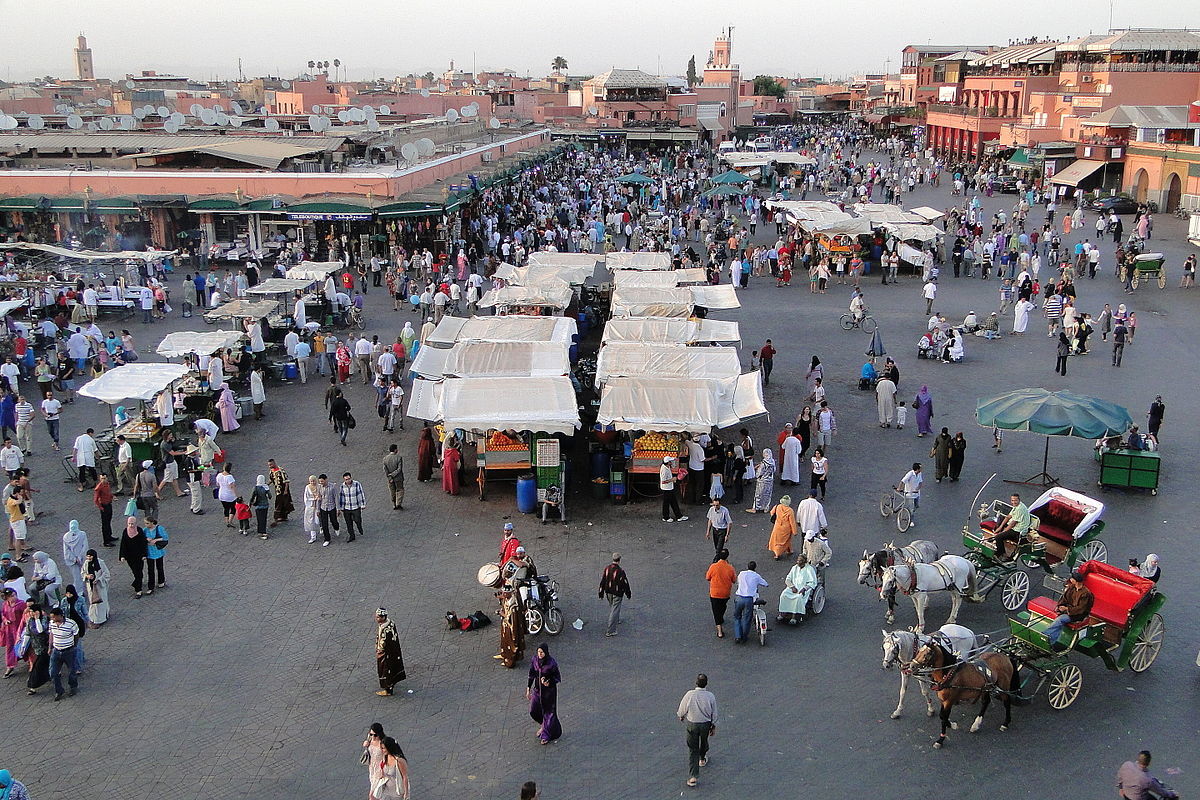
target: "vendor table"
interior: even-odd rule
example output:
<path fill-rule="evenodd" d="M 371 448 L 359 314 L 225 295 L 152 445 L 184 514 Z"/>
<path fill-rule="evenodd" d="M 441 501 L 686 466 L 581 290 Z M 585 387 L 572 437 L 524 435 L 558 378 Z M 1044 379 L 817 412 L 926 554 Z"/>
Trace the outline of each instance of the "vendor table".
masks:
<path fill-rule="evenodd" d="M 134 462 L 138 464 L 145 460 L 157 461 L 158 453 L 158 446 L 161 439 L 162 431 L 157 421 L 135 418 L 129 420 L 118 427 L 115 431 L 116 435 L 124 435 L 127 441 L 131 446 Z"/>
<path fill-rule="evenodd" d="M 1101 470 L 1098 485 L 1125 488 L 1149 489 L 1152 495 L 1156 495 L 1159 482 L 1161 460 L 1159 452 L 1127 449 L 1102 449 L 1098 454 Z"/>

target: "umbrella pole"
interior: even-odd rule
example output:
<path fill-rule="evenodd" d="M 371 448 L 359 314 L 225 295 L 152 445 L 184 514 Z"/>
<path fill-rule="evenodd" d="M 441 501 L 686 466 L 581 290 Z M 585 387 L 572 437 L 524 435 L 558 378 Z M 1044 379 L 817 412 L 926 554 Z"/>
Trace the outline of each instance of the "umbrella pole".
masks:
<path fill-rule="evenodd" d="M 1046 436 L 1042 471 L 1022 481 L 1006 480 L 1005 482 L 1016 484 L 1047 487 L 1060 485 L 1058 479 L 1048 473 L 1048 462 L 1049 436 Z"/>

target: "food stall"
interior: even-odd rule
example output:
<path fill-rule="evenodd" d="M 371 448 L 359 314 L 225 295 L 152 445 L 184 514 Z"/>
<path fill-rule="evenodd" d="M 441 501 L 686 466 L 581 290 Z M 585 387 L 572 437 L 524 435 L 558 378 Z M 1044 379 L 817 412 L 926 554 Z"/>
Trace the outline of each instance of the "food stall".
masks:
<path fill-rule="evenodd" d="M 243 319 L 247 317 L 260 320 L 274 315 L 279 305 L 276 300 L 243 300 L 239 299 L 227 302 L 206 312 L 204 316 L 205 321 L 211 324 L 223 320 Z"/>
<path fill-rule="evenodd" d="M 536 377 L 565 376 L 571 371 L 566 347 L 559 343 L 547 342 L 480 342 L 468 341 L 457 343 L 450 348 L 425 347 L 419 351 L 411 367 L 411 372 L 428 380 L 438 380 L 444 377 Z"/>
<path fill-rule="evenodd" d="M 596 383 L 600 387 L 611 378 L 622 377 L 634 378 L 639 377 L 718 379 L 735 377 L 742 372 L 737 348 L 728 347 L 690 347 L 679 344 L 660 344 L 644 342 L 611 342 L 600 349 L 597 362 Z"/>
<path fill-rule="evenodd" d="M 152 413 L 154 407 L 146 405 L 164 392 L 171 392 L 173 384 L 188 374 L 188 368 L 181 364 L 159 363 L 137 363 L 117 367 L 90 381 L 78 390 L 78 395 L 99 400 L 110 405 L 116 405 L 127 400 L 140 400 L 140 412 L 117 426 L 112 435 L 125 435 L 133 450 L 135 461 L 158 460 L 158 445 L 161 439 L 162 427 Z"/>
<path fill-rule="evenodd" d="M 690 319 L 644 317 L 608 320 L 602 335 L 601 346 L 616 342 L 680 343 L 688 345 L 717 344 L 736 344 L 740 342 L 740 328 L 737 322 L 707 319 Z"/>
<path fill-rule="evenodd" d="M 1152 495 L 1156 495 L 1160 479 L 1161 463 L 1160 453 L 1156 451 L 1123 448 L 1118 437 L 1114 437 L 1114 447 L 1103 444 L 1096 450 L 1096 457 L 1100 464 L 1100 473 L 1098 485 L 1105 487 L 1148 489 Z"/>
<path fill-rule="evenodd" d="M 674 288 L 682 286 L 701 285 L 709 283 L 704 268 L 673 269 L 663 272 L 651 271 L 619 270 L 613 274 L 613 282 L 616 287 L 627 288 Z"/>
<path fill-rule="evenodd" d="M 343 269 L 343 261 L 318 262 L 304 261 L 299 264 L 288 269 L 285 274 L 285 279 L 317 281 L 324 282 L 326 278 Z M 337 279 L 335 274 L 335 283 Z"/>
<path fill-rule="evenodd" d="M 560 270 L 561 275 L 565 280 L 568 272 L 574 273 L 572 278 L 567 281 L 572 284 L 583 283 L 594 276 L 596 266 L 603 256 L 589 253 L 575 253 L 537 251 L 529 254 L 527 261 L 527 267 L 548 267 Z"/>
<path fill-rule="evenodd" d="M 507 263 L 501 263 L 493 274 L 493 277 L 499 278 L 511 285 L 534 286 L 557 280 L 572 286 L 582 286 L 595 272 L 595 262 L 593 258 L 590 268 L 574 266 L 560 266 L 547 263 L 531 263 L 523 267 L 517 267 Z"/>
<path fill-rule="evenodd" d="M 664 252 L 638 251 L 631 252 L 622 251 L 605 254 L 605 268 L 613 272 L 620 270 L 661 271 L 670 270 L 672 266 L 671 254 Z"/>
<path fill-rule="evenodd" d="M 497 315 L 562 316 L 574 299 L 574 293 L 570 285 L 560 279 L 549 279 L 534 286 L 509 286 L 488 290 L 479 301 L 479 308 L 495 308 Z"/>
<path fill-rule="evenodd" d="M 513 315 L 508 316 L 474 317 L 469 318 L 445 316 L 426 340 L 427 348 L 450 348 L 457 342 L 477 341 L 498 342 L 556 342 L 566 347 L 570 346 L 577 332 L 577 321 L 568 317 L 546 317 Z"/>
<path fill-rule="evenodd" d="M 724 310 L 740 308 L 740 302 L 732 285 L 683 286 L 672 288 L 629 288 L 619 285 L 613 290 L 611 312 L 613 318 L 647 317 L 690 318 L 697 307 L 707 310 Z"/>

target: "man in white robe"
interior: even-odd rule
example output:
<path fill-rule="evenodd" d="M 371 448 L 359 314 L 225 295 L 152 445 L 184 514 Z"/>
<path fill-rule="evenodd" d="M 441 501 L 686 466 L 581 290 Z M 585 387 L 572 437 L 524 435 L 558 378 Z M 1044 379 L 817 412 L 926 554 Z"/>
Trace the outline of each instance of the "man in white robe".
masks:
<path fill-rule="evenodd" d="M 885 376 L 879 379 L 876 385 L 878 415 L 880 427 L 890 427 L 894 419 L 895 413 L 895 398 L 897 389 L 893 381 Z"/>
<path fill-rule="evenodd" d="M 785 485 L 794 485 L 800 482 L 800 460 L 804 445 L 796 435 L 788 435 L 782 444 L 783 462 L 781 480 Z"/>

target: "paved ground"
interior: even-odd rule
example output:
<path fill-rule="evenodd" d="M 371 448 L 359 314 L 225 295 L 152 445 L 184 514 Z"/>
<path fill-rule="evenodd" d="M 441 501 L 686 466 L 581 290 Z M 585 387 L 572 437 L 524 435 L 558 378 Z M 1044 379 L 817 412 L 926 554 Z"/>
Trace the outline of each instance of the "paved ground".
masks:
<path fill-rule="evenodd" d="M 821 355 L 840 423 L 827 506 L 835 551 L 826 614 L 800 628 L 773 631 L 766 649 L 714 639 L 702 576 L 711 557 L 698 510 L 688 524 L 662 526 L 653 501 L 619 507 L 576 501 L 570 526 L 536 526 L 515 512 L 511 489 L 496 488 L 486 504 L 410 481 L 405 512 L 388 512 L 379 462 L 389 441 L 399 441 L 410 464 L 416 459 L 413 433 L 379 434 L 368 412 L 343 451 L 323 421 L 320 384 L 269 388 L 268 421 L 249 424 L 228 442 L 239 480 L 251 483 L 268 456 L 280 459 L 299 484 L 308 473 L 354 471 L 363 478 L 370 501 L 365 539 L 324 549 L 308 546 L 295 522 L 267 542 L 230 535 L 215 514 L 191 517 L 180 500 L 164 501 L 164 522 L 172 531 L 167 590 L 135 601 L 112 551 L 104 552 L 114 572 L 112 622 L 85 638 L 89 661 L 79 697 L 57 704 L 25 696 L 18 680 L 7 681 L 1 764 L 30 785 L 34 796 L 360 798 L 367 785 L 358 757 L 364 729 L 376 720 L 401 742 L 411 762 L 414 798 L 510 798 L 527 778 L 539 781 L 547 798 L 649 798 L 681 795 L 790 797 L 803 790 L 818 796 L 1015 795 L 1110 796 L 1116 765 L 1145 746 L 1178 789 L 1195 791 L 1196 614 L 1197 588 L 1187 576 L 1190 522 L 1200 512 L 1185 467 L 1200 457 L 1200 443 L 1185 421 L 1196 418 L 1193 318 L 1197 297 L 1175 290 L 1142 289 L 1132 300 L 1120 293 L 1106 252 L 1104 277 L 1080 285 L 1081 306 L 1095 313 L 1104 302 L 1131 301 L 1141 324 L 1121 370 L 1112 369 L 1100 342 L 1091 356 L 1072 359 L 1066 380 L 1054 374 L 1052 344 L 1033 319 L 1028 337 L 968 342 L 968 362 L 957 367 L 915 360 L 915 342 L 926 321 L 916 281 L 885 288 L 868 281 L 868 299 L 891 352 L 900 357 L 904 396 L 927 382 L 935 396 L 936 424 L 964 431 L 970 444 L 961 484 L 928 484 L 917 533 L 954 552 L 974 494 L 989 476 L 1018 477 L 1038 471 L 1043 439 L 1010 433 L 999 457 L 972 418 L 976 397 L 1021 386 L 1067 387 L 1125 403 L 1137 419 L 1157 392 L 1167 398 L 1163 485 L 1159 497 L 1106 490 L 1108 545 L 1114 560 L 1154 551 L 1163 555 L 1168 639 L 1160 659 L 1146 675 L 1113 674 L 1083 659 L 1084 696 L 1065 712 L 1052 712 L 1043 699 L 1015 710 L 1013 729 L 1000 734 L 995 711 L 980 734 L 953 733 L 945 751 L 930 748 L 935 728 L 911 698 L 907 716 L 891 721 L 898 676 L 878 669 L 883 609 L 854 579 L 856 555 L 896 534 L 874 509 L 878 492 L 915 460 L 928 460 L 928 439 L 876 427 L 872 398 L 853 388 L 868 338 L 835 326 L 849 299 L 842 286 L 812 297 L 801 281 L 786 290 L 758 280 L 729 317 L 743 321 L 744 353 L 770 335 L 780 350 L 767 399 L 773 417 L 750 426 L 760 443 L 796 415 L 808 357 Z M 556 746 L 538 747 L 523 698 L 524 671 L 506 671 L 493 662 L 498 629 L 464 634 L 444 630 L 444 611 L 492 610 L 491 593 L 475 583 L 475 570 L 494 555 L 502 521 L 512 518 L 543 569 L 560 579 L 567 618 L 586 621 L 581 633 L 569 628 L 551 644 L 564 674 L 559 703 L 566 734 Z M 709 673 L 724 719 L 701 788 L 686 790 L 686 751 L 674 706 L 699 670 Z M 62 478 L 39 430 L 34 467 L 47 517 L 32 530 L 35 543 L 51 550 L 73 516 L 99 541 L 95 511 Z M 375 698 L 372 609 L 389 607 L 400 627 L 410 679 L 394 699 Z M 603 605 L 592 592 L 611 551 L 622 550 L 634 591 L 619 638 L 602 637 Z M 731 547 L 738 566 L 755 557 L 775 590 L 787 568 L 767 558 L 768 521 L 739 512 Z M 1054 440 L 1051 467 L 1067 486 L 1093 493 L 1097 470 L 1085 441 Z M 994 307 L 997 283 L 946 279 L 936 306 L 952 318 Z M 1174 286 L 1183 254 L 1182 223 L 1161 217 L 1153 244 L 1169 253 Z M 959 621 L 980 631 L 1003 628 L 1006 616 L 995 598 L 966 608 Z M 65 412 L 64 439 L 101 418 L 103 408 L 81 400 Z M 403 320 L 371 293 L 368 330 L 393 336 Z M 174 320 L 133 331 L 143 347 L 186 325 Z M 946 194 L 924 191 L 908 202 L 943 207 Z M 369 391 L 354 387 L 351 402 L 369 410 Z M 936 598 L 930 620 L 941 623 L 949 601 Z M 912 622 L 911 608 L 903 608 L 897 625 Z"/>

